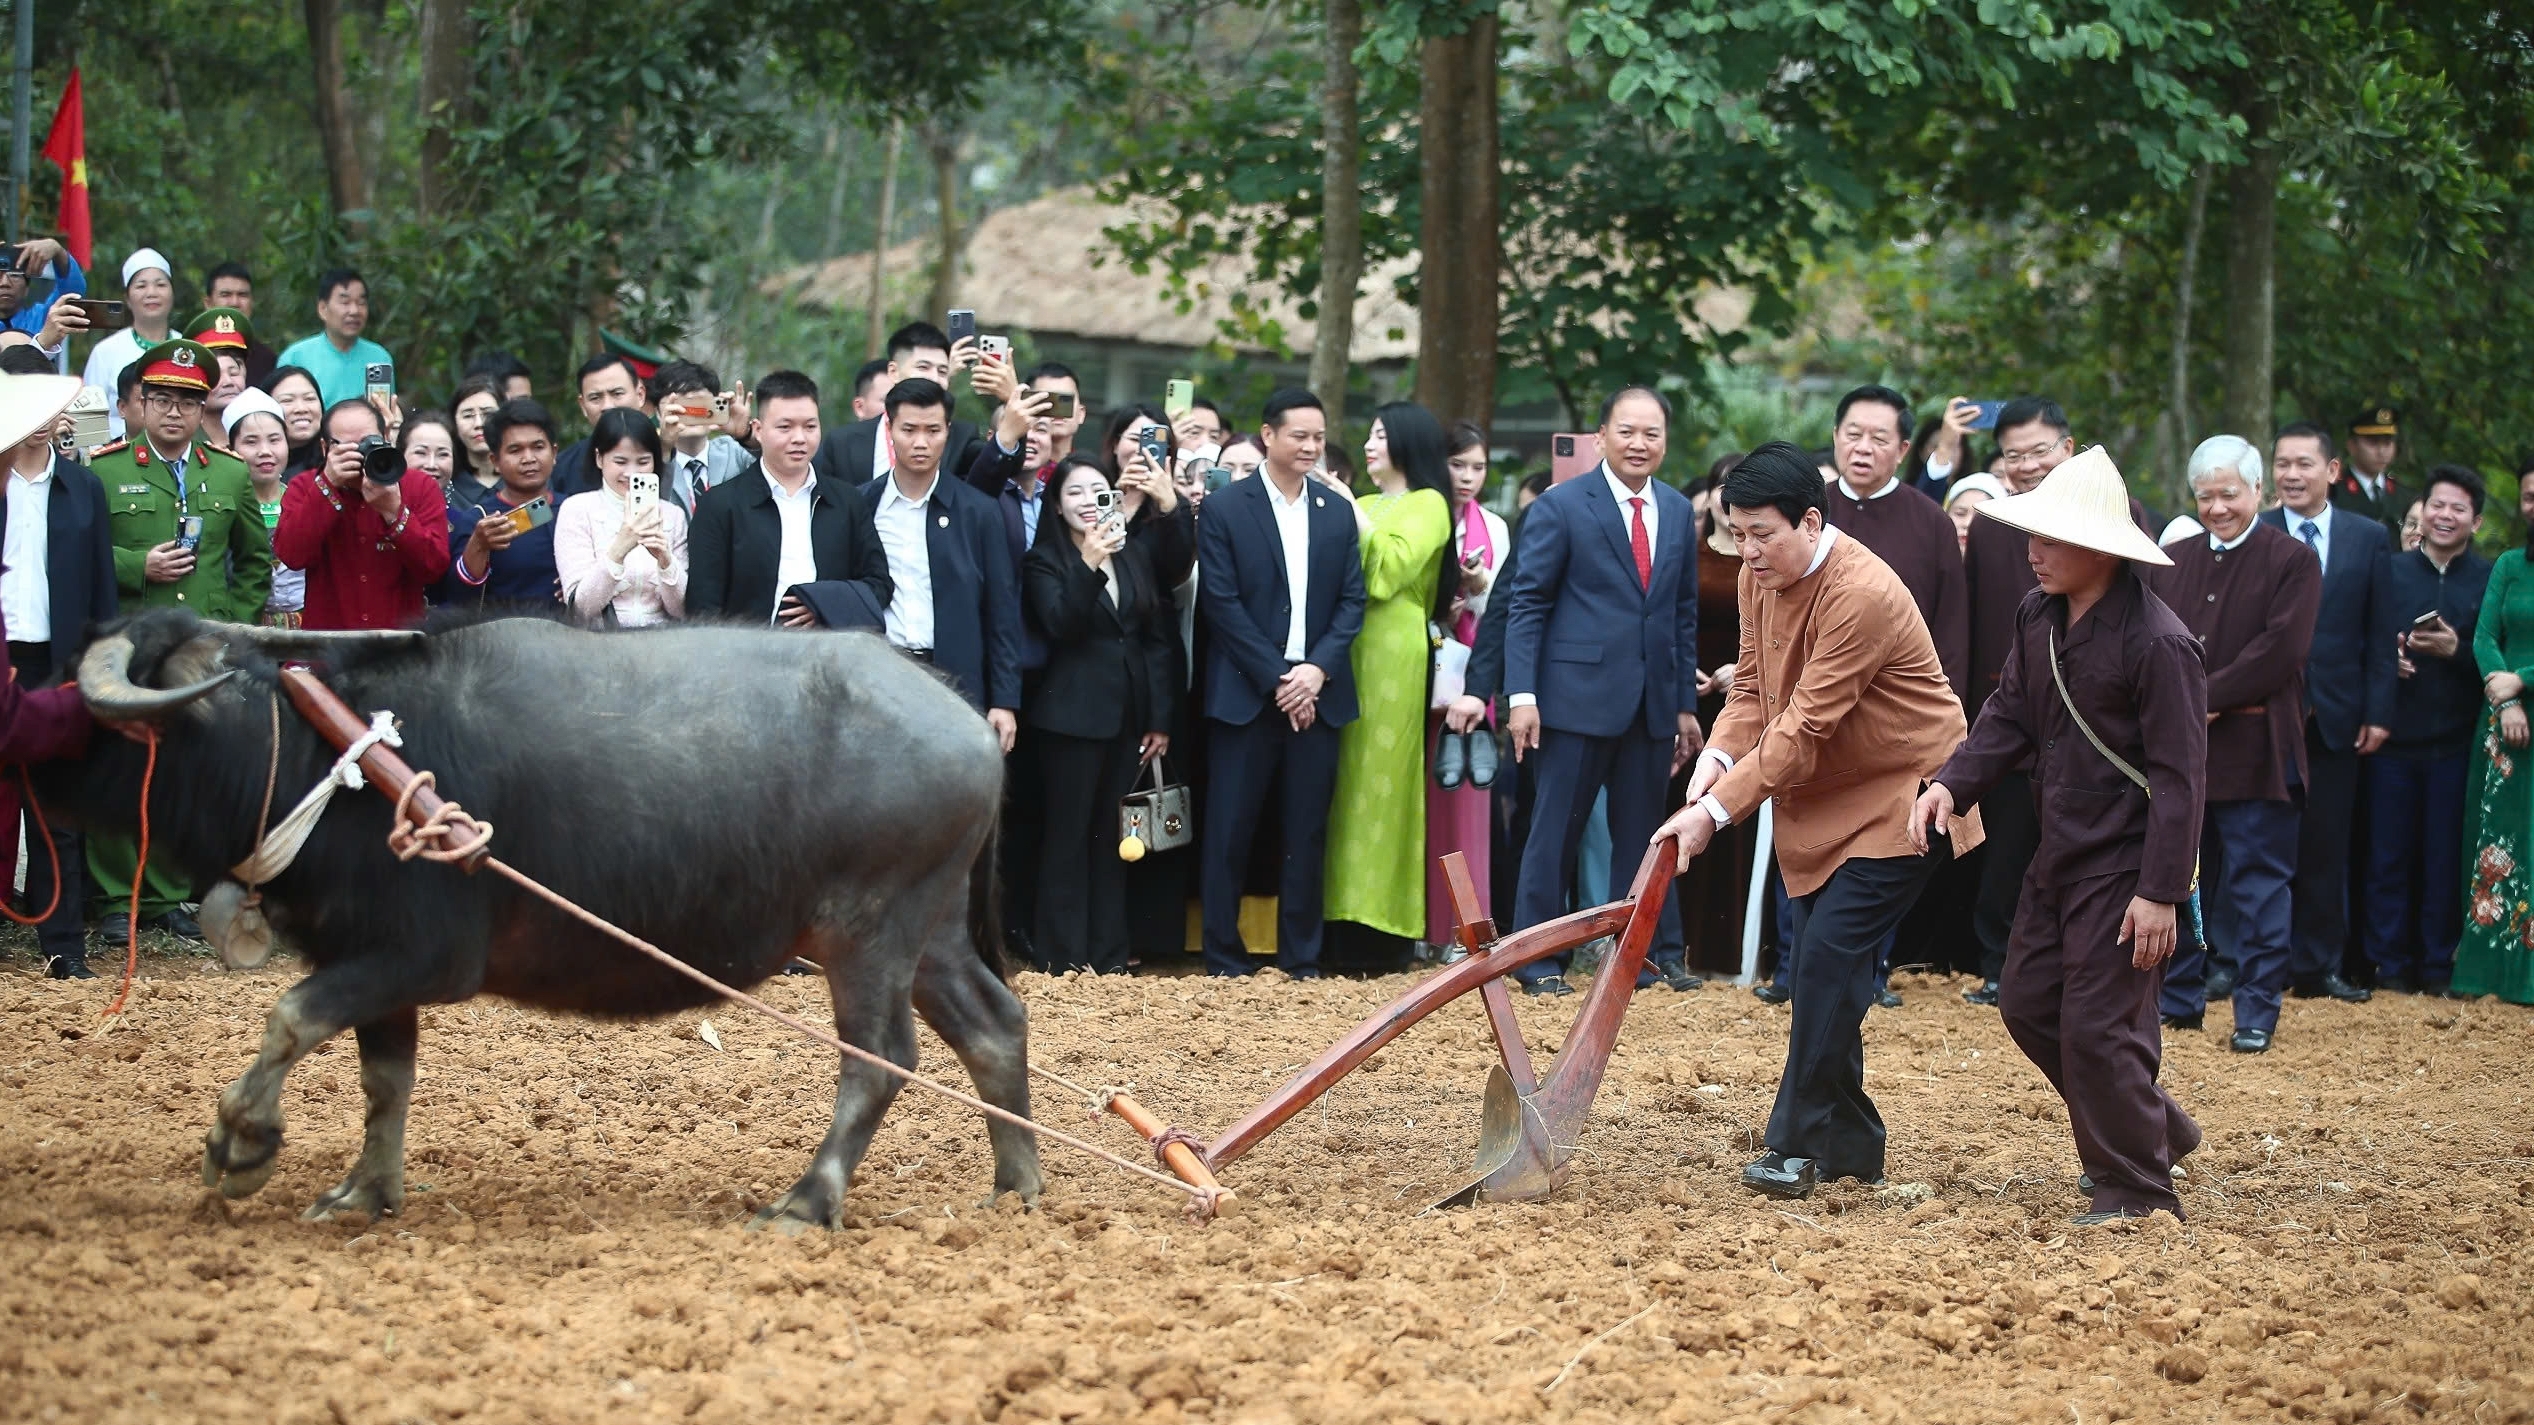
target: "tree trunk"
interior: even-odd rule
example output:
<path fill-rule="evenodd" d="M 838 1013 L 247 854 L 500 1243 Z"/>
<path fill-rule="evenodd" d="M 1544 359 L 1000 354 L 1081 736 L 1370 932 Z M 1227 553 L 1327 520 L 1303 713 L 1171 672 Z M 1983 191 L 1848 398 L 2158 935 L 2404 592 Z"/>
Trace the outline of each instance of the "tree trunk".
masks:
<path fill-rule="evenodd" d="M 423 217 L 434 218 L 448 214 L 454 205 L 453 129 L 464 120 L 464 102 L 470 85 L 466 0 L 422 0 L 419 19 L 421 58 L 421 103 L 424 126 L 420 146 L 419 197 Z"/>
<path fill-rule="evenodd" d="M 2275 345 L 2276 210 L 2282 156 L 2271 139 L 2271 117 L 2266 100 L 2247 105 L 2249 161 L 2227 174 L 2228 264 L 2224 343 L 2226 397 L 2224 415 L 2228 430 L 2266 448 L 2275 417 Z"/>
<path fill-rule="evenodd" d="M 317 113 L 332 210 L 338 221 L 353 212 L 367 211 L 368 191 L 356 141 L 356 125 L 348 93 L 342 43 L 340 0 L 305 0 L 305 15 L 314 70 Z"/>
<path fill-rule="evenodd" d="M 850 163 L 839 155 L 843 147 L 843 126 L 841 120 L 831 120 L 827 128 L 821 159 L 833 167 L 832 179 L 823 238 L 816 256 L 820 262 L 837 254 L 842 238 L 842 227 L 850 168 Z"/>
<path fill-rule="evenodd" d="M 2168 488 L 2178 490 L 2187 504 L 2189 493 L 2187 462 L 2195 443 L 2195 422 L 2191 406 L 2190 357 L 2199 257 L 2205 226 L 2208 194 L 2212 183 L 2212 170 L 2203 165 L 2193 179 L 2178 272 L 2170 358 L 2169 419 L 2172 433 L 2173 457 L 2168 469 Z"/>
<path fill-rule="evenodd" d="M 873 260 L 868 293 L 868 333 L 865 359 L 876 359 L 884 355 L 888 330 L 885 306 L 885 263 L 893 229 L 897 175 L 904 137 L 903 118 L 892 121 L 886 153 L 881 197 L 873 248 Z"/>
<path fill-rule="evenodd" d="M 961 226 L 957 211 L 959 130 L 950 126 L 927 124 L 924 139 L 936 181 L 937 247 L 926 309 L 927 319 L 938 320 L 958 302 L 958 266 L 963 245 Z"/>
<path fill-rule="evenodd" d="M 1423 46 L 1421 94 L 1421 284 L 1417 398 L 1446 425 L 1466 419 L 1486 428 L 1492 416 L 1500 314 L 1499 173 L 1496 15 L 1477 16 L 1461 35 L 1428 39 Z"/>
<path fill-rule="evenodd" d="M 1358 115 L 1358 76 L 1353 55 L 1361 40 L 1362 16 L 1360 0 L 1325 0 L 1321 262 L 1321 279 L 1309 381 L 1326 408 L 1330 439 L 1342 439 L 1354 323 L 1354 308 L 1363 266 L 1361 231 L 1361 138 Z"/>

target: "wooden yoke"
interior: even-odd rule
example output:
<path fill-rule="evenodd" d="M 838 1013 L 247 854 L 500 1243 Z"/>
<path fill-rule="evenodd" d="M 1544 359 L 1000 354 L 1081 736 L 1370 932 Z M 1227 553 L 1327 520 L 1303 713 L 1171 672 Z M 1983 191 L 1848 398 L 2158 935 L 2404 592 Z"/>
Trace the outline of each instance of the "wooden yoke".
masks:
<path fill-rule="evenodd" d="M 311 671 L 303 666 L 288 666 L 279 678 L 296 711 L 340 754 L 369 732 L 369 724 Z M 410 787 L 408 822 L 419 826 L 438 814 L 445 804 L 427 777 L 414 787 L 418 774 L 393 747 L 377 743 L 364 752 L 357 765 L 373 787 L 393 801 Z M 479 868 L 488 852 L 483 846 L 458 862 L 469 873 Z"/>

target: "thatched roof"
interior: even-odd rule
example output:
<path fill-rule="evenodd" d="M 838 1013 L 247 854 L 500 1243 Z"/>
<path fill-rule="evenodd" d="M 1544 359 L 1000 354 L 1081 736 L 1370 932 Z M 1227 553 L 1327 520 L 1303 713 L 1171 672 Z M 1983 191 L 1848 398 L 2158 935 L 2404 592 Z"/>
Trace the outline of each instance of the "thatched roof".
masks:
<path fill-rule="evenodd" d="M 981 331 L 1013 331 L 1196 349 L 1219 341 L 1234 291 L 1256 292 L 1245 260 L 1220 256 L 1190 274 L 1191 306 L 1182 312 L 1159 271 L 1138 275 L 1102 235 L 1103 229 L 1135 217 L 1135 210 L 1101 202 L 1090 189 L 1076 186 L 989 215 L 969 240 L 958 285 L 959 305 L 976 310 Z M 1419 314 L 1395 295 L 1400 266 L 1369 272 L 1360 290 L 1351 358 L 1356 363 L 1403 361 L 1415 357 Z M 871 254 L 862 252 L 767 277 L 759 286 L 766 294 L 829 310 L 864 310 L 871 276 Z M 893 310 L 919 303 L 928 283 L 934 244 L 928 236 L 889 248 L 883 270 Z M 1298 353 L 1307 353 L 1313 329 L 1290 297 L 1276 291 L 1260 306 Z"/>

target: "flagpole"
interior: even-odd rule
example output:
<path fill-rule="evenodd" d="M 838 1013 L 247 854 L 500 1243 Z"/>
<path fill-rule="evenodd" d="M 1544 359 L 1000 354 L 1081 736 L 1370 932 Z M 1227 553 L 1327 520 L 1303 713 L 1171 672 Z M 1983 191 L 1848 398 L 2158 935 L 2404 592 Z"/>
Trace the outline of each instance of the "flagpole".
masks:
<path fill-rule="evenodd" d="M 31 62 L 34 39 L 34 0 L 10 0 L 15 26 L 13 73 L 14 85 L 7 237 L 13 243 L 21 240 L 24 233 L 23 212 L 30 171 L 31 85 Z"/>

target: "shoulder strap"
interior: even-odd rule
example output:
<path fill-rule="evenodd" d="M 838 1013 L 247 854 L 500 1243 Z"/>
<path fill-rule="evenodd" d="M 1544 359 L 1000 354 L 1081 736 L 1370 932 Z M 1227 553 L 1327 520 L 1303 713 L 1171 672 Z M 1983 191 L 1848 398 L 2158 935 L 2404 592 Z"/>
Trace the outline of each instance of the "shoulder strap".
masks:
<path fill-rule="evenodd" d="M 2064 706 L 2078 728 L 2095 749 L 2129 780 L 2152 796 L 2147 779 L 2137 768 L 2110 749 L 2076 708 L 2063 677 L 2056 651 L 2054 630 L 2048 636 L 2048 646 L 2054 683 Z"/>

